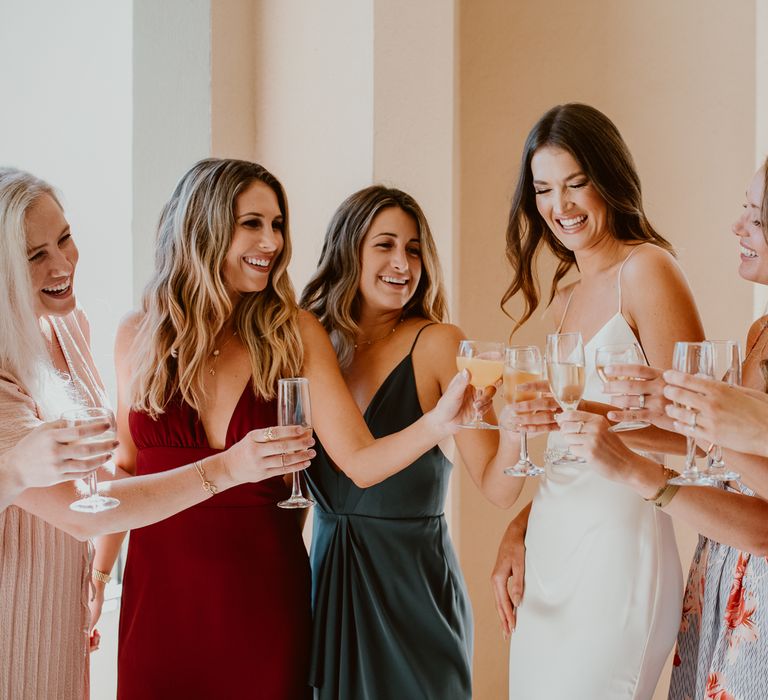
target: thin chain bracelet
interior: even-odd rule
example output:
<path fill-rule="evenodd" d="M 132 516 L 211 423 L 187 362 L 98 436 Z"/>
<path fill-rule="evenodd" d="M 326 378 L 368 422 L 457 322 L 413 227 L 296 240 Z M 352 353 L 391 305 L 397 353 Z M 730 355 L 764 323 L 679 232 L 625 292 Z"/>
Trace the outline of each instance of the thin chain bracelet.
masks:
<path fill-rule="evenodd" d="M 214 495 L 218 492 L 218 488 L 210 481 L 206 479 L 205 471 L 203 467 L 202 460 L 200 460 L 194 463 L 195 468 L 200 476 L 202 483 L 202 489 L 212 495 Z"/>

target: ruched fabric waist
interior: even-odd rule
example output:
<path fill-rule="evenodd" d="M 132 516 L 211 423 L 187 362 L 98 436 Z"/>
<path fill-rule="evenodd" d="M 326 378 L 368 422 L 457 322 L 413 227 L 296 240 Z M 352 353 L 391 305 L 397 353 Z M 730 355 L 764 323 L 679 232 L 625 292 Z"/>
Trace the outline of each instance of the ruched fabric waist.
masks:
<path fill-rule="evenodd" d="M 392 521 L 396 522 L 401 521 L 404 523 L 412 523 L 425 520 L 431 520 L 444 519 L 444 513 L 433 515 L 399 516 L 383 516 L 372 514 L 359 513 L 333 512 L 324 510 L 320 508 L 316 508 L 315 513 L 315 517 L 323 518 L 330 521 L 339 520 L 346 518 L 361 518 L 373 520 Z"/>

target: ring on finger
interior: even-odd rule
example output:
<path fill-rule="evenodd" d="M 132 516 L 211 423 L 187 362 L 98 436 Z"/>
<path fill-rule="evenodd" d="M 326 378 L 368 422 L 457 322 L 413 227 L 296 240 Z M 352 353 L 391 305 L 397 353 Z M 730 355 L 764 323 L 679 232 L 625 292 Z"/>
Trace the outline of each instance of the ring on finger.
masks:
<path fill-rule="evenodd" d="M 645 394 L 640 394 L 639 397 L 639 404 L 638 408 L 640 409 L 644 409 L 645 408 L 646 396 Z"/>
<path fill-rule="evenodd" d="M 281 453 L 280 456 L 281 460 L 281 464 L 282 468 L 284 468 L 286 467 L 285 460 L 285 453 Z"/>
<path fill-rule="evenodd" d="M 275 437 L 271 426 L 266 429 L 266 430 L 264 434 L 265 440 L 268 441 L 273 441 Z"/>
<path fill-rule="evenodd" d="M 579 421 L 578 423 L 578 427 L 576 431 L 577 434 L 581 434 L 583 430 L 585 423 L 584 425 L 584 421 Z"/>
<path fill-rule="evenodd" d="M 695 431 L 697 427 L 697 413 L 694 411 L 692 411 L 692 420 L 690 424 L 691 430 Z"/>

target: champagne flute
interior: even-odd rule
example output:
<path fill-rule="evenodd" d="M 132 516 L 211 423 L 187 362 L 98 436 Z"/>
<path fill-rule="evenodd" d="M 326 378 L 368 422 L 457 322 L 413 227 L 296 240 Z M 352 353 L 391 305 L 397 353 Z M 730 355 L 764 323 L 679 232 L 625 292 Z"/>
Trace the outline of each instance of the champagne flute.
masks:
<path fill-rule="evenodd" d="M 311 410 L 310 405 L 309 382 L 307 378 L 300 377 L 278 379 L 277 416 L 279 426 L 299 426 L 307 428 L 311 427 Z M 289 509 L 297 509 L 311 507 L 316 501 L 303 495 L 301 483 L 301 471 L 293 472 L 292 491 L 291 496 L 286 500 L 278 502 L 279 507 Z"/>
<path fill-rule="evenodd" d="M 676 342 L 673 357 L 673 368 L 678 371 L 712 378 L 712 346 L 705 342 Z M 687 444 L 685 466 L 683 472 L 668 481 L 668 484 L 681 485 L 714 486 L 717 482 L 698 470 L 696 463 L 696 443 L 693 437 L 686 435 Z"/>
<path fill-rule="evenodd" d="M 714 379 L 725 382 L 730 386 L 741 386 L 742 362 L 740 344 L 736 341 L 722 340 L 707 341 L 711 347 Z M 722 453 L 722 447 L 714 444 L 708 456 L 706 475 L 718 481 L 731 481 L 740 479 L 740 474 L 726 468 Z"/>
<path fill-rule="evenodd" d="M 503 380 L 504 398 L 507 403 L 513 405 L 518 402 L 538 399 L 538 392 L 532 391 L 521 391 L 518 387 L 522 384 L 539 381 L 543 370 L 541 354 L 537 346 L 512 346 L 506 348 Z M 526 430 L 520 430 L 520 455 L 519 460 L 515 465 L 504 470 L 505 475 L 520 477 L 531 476 L 536 476 L 546 473 L 544 469 L 536 465 L 529 459 L 527 443 L 527 434 Z"/>
<path fill-rule="evenodd" d="M 610 381 L 605 374 L 605 367 L 610 365 L 625 364 L 632 364 L 647 365 L 646 358 L 637 342 L 614 344 L 598 347 L 595 358 L 596 370 L 601 380 L 605 383 Z M 611 426 L 608 431 L 619 432 L 645 428 L 651 426 L 650 422 L 643 420 L 634 420 L 632 421 L 622 421 Z M 632 379 L 631 377 L 617 377 L 618 381 Z"/>
<path fill-rule="evenodd" d="M 61 415 L 61 419 L 65 421 L 68 427 L 75 427 L 97 422 L 107 422 L 110 426 L 102 433 L 77 440 L 78 444 L 96 443 L 116 439 L 116 423 L 114 413 L 109 408 L 99 407 L 84 407 L 64 411 Z M 85 479 L 87 487 L 87 495 L 71 503 L 69 507 L 74 511 L 91 513 L 100 512 L 117 507 L 121 503 L 117 498 L 99 495 L 98 488 L 97 470 L 93 470 Z"/>
<path fill-rule="evenodd" d="M 457 366 L 459 371 L 469 370 L 471 377 L 470 383 L 474 387 L 476 399 L 485 388 L 494 384 L 501 378 L 504 370 L 504 345 L 501 343 L 470 340 L 461 340 L 457 355 Z M 484 421 L 483 414 L 476 408 L 472 422 L 460 425 L 461 428 L 480 429 L 498 429 L 498 426 Z"/>
<path fill-rule="evenodd" d="M 585 357 L 582 336 L 579 332 L 549 334 L 547 338 L 546 353 L 546 364 L 550 387 L 555 398 L 564 410 L 576 410 L 584 392 L 585 384 Z M 552 463 L 557 465 L 585 463 L 583 459 L 572 454 L 568 447 L 563 455 Z"/>

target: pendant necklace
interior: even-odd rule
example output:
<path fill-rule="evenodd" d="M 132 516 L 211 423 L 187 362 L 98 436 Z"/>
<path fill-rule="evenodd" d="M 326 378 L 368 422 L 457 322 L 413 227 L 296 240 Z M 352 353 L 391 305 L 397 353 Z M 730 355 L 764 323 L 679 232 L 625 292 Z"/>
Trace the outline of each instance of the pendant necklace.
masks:
<path fill-rule="evenodd" d="M 222 349 L 224 349 L 231 339 L 237 335 L 237 332 L 235 332 L 230 336 L 228 337 L 226 341 L 222 344 L 220 348 L 214 348 L 211 355 L 211 360 L 210 367 L 208 371 L 211 376 L 215 376 L 216 372 L 215 369 L 215 365 Z"/>
<path fill-rule="evenodd" d="M 384 335 L 377 338 L 372 339 L 368 340 L 361 340 L 357 342 L 353 343 L 354 349 L 358 349 L 359 347 L 364 345 L 369 346 L 388 338 L 393 335 L 405 318 L 401 316 L 397 323 L 393 326 L 391 330 Z"/>

